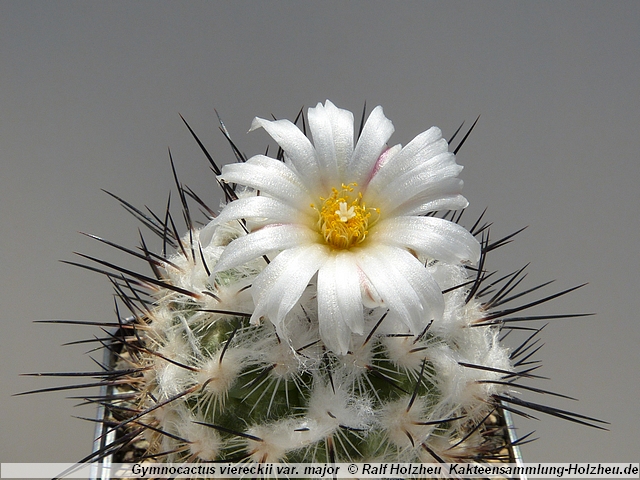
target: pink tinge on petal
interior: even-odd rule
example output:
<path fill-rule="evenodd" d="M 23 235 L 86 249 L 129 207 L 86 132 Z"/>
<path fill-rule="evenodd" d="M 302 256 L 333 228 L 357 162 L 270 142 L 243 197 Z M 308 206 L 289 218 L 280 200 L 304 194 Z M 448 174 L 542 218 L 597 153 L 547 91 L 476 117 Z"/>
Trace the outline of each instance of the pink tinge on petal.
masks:
<path fill-rule="evenodd" d="M 367 186 L 369 183 L 380 169 L 383 167 L 393 150 L 395 153 L 395 148 L 386 147 L 380 155 L 376 161 L 370 174 L 367 180 Z"/>
<path fill-rule="evenodd" d="M 384 306 L 384 301 L 376 289 L 361 268 L 357 265 L 357 270 L 358 276 L 360 280 L 360 285 L 363 305 L 367 308 L 375 308 L 379 307 Z"/>

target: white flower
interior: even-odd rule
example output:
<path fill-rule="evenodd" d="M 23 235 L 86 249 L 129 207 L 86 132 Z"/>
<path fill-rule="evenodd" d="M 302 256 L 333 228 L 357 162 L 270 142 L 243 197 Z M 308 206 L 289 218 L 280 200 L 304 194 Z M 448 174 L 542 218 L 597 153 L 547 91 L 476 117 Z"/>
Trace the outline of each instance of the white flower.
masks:
<path fill-rule="evenodd" d="M 455 223 L 425 215 L 436 210 L 465 208 L 468 202 L 460 193 L 463 182 L 456 177 L 461 170 L 438 128 L 433 127 L 415 138 L 403 148 L 399 145 L 389 148 L 386 144 L 395 128 L 379 106 L 372 111 L 355 146 L 353 114 L 328 102 L 308 110 L 308 121 L 313 143 L 291 121 L 254 119 L 251 130 L 263 127 L 285 152 L 284 162 L 260 154 L 243 163 L 225 165 L 220 178 L 226 182 L 240 184 L 255 190 L 258 194 L 230 202 L 212 223 L 216 225 L 236 219 L 249 219 L 250 233 L 231 242 L 224 251 L 213 274 L 238 266 L 266 254 L 272 260 L 255 279 L 251 288 L 255 306 L 252 321 L 256 323 L 265 316 L 280 330 L 286 317 L 317 273 L 318 330 L 324 343 L 337 354 L 348 353 L 352 333 L 362 334 L 364 327 L 363 307 L 381 307 L 391 310 L 412 333 L 419 333 L 431 319 L 441 320 L 444 307 L 442 291 L 423 263 L 426 258 L 455 264 L 478 262 L 480 245 L 470 233 Z"/>

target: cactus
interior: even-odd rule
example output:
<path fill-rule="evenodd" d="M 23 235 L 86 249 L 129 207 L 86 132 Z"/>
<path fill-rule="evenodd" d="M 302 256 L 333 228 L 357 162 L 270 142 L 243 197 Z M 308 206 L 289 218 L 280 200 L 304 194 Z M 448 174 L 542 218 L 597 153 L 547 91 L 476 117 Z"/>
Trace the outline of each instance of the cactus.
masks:
<path fill-rule="evenodd" d="M 173 168 L 187 230 L 180 236 L 169 209 L 160 215 L 144 212 L 116 196 L 119 202 L 164 242 L 161 254 L 150 251 L 143 239 L 139 252 L 101 240 L 149 263 L 150 275 L 82 255 L 99 266 L 68 262 L 107 274 L 127 315 L 118 314 L 117 332 L 104 342 L 115 361 L 98 381 L 110 391 L 94 401 L 107 405 L 106 429 L 119 435 L 84 460 L 89 461 L 120 453 L 120 460 L 188 461 L 323 462 L 358 461 L 447 462 L 500 460 L 505 454 L 504 433 L 494 419 L 503 410 L 524 414 L 525 408 L 599 428 L 602 421 L 520 398 L 519 392 L 550 393 L 527 384 L 538 364 L 531 360 L 541 328 L 530 326 L 520 347 L 510 349 L 501 339 L 525 321 L 576 316 L 581 314 L 524 316 L 519 313 L 579 287 L 513 305 L 547 284 L 518 291 L 524 268 L 499 278 L 487 271 L 488 254 L 509 242 L 513 235 L 494 240 L 481 216 L 468 231 L 460 225 L 465 202 L 454 154 L 466 140 L 468 132 L 452 153 L 437 128 L 429 129 L 404 147 L 386 147 L 394 127 L 377 106 L 353 142 L 353 114 L 326 102 L 297 117 L 311 132 L 310 140 L 292 122 L 255 119 L 252 128 L 263 128 L 280 146 L 275 159 L 260 155 L 247 159 L 234 144 L 222 122 L 220 128 L 233 148 L 237 162 L 220 169 L 187 123 L 190 131 L 207 156 L 227 202 L 218 213 L 180 182 Z M 194 205 L 207 215 L 203 223 L 193 219 Z"/>

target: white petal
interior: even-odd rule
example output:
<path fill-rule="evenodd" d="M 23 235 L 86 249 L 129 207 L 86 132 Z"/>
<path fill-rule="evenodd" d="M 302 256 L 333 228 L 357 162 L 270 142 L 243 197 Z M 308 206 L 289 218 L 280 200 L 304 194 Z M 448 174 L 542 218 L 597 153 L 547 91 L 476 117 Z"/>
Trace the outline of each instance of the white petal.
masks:
<path fill-rule="evenodd" d="M 256 324 L 264 314 L 273 322 L 277 329 L 281 329 L 283 320 L 286 315 L 296 304 L 313 276 L 327 259 L 329 250 L 325 245 L 312 244 L 286 250 L 279 254 L 254 280 L 251 290 L 255 305 L 255 309 L 251 321 Z"/>
<path fill-rule="evenodd" d="M 347 181 L 352 182 L 356 182 L 362 189 L 366 188 L 376 164 L 394 130 L 392 122 L 384 116 L 382 107 L 377 106 L 371 113 L 364 126 L 353 153 L 353 156 L 349 166 L 349 177 Z"/>
<path fill-rule="evenodd" d="M 359 268 L 355 262 L 354 256 L 349 252 L 340 252 L 329 257 L 318 272 L 318 283 L 317 287 L 318 301 L 318 316 L 320 336 L 329 349 L 338 354 L 346 354 L 349 348 L 351 333 L 363 334 L 364 320 L 359 277 L 358 272 Z"/>
<path fill-rule="evenodd" d="M 375 178 L 387 178 L 388 182 L 383 184 L 378 181 L 367 189 L 366 196 L 367 203 L 387 211 L 391 211 L 406 200 L 417 195 L 422 191 L 433 188 L 433 185 L 448 178 L 456 177 L 463 168 L 455 162 L 455 156 L 448 152 L 432 158 L 428 161 L 422 163 L 405 173 L 395 178 L 389 177 L 384 173 L 384 168 Z"/>
<path fill-rule="evenodd" d="M 308 112 L 308 121 L 317 155 L 320 170 L 324 180 L 324 188 L 329 191 L 333 187 L 340 186 L 346 167 L 353 153 L 353 114 L 349 111 L 337 108 L 334 104 L 327 100 L 324 106 L 320 103 L 314 108 L 310 108 Z"/>
<path fill-rule="evenodd" d="M 242 219 L 265 219 L 269 223 L 295 223 L 309 225 L 313 226 L 318 214 L 312 215 L 315 211 L 307 206 L 305 211 L 284 203 L 278 199 L 262 196 L 251 196 L 253 197 L 242 198 L 234 201 L 225 206 L 220 213 L 213 221 L 216 224 L 224 223 L 231 220 Z"/>
<path fill-rule="evenodd" d="M 398 153 L 402 151 L 402 145 L 397 145 L 385 149 L 378 158 L 370 175 L 371 179 L 375 179 L 378 172 L 384 168 L 386 170 L 386 165 L 393 165 L 395 162 L 394 158 L 396 157 Z M 367 186 L 369 189 L 371 182 Z"/>
<path fill-rule="evenodd" d="M 214 269 L 215 273 L 242 265 L 247 262 L 270 252 L 282 250 L 298 246 L 321 242 L 321 236 L 316 232 L 300 225 L 268 225 L 256 231 L 232 241 L 225 249 Z"/>
<path fill-rule="evenodd" d="M 440 218 L 419 216 L 404 216 L 382 220 L 377 224 L 368 237 L 369 241 L 383 243 L 413 250 L 423 255 L 450 263 L 470 262 L 476 264 L 480 257 L 480 244 L 474 236 L 458 224 Z"/>
<path fill-rule="evenodd" d="M 437 127 L 433 127 L 417 136 L 389 161 L 384 164 L 384 168 L 379 170 L 372 179 L 368 188 L 378 190 L 396 178 L 410 170 L 428 161 L 435 156 L 444 153 L 448 151 L 448 144 L 441 136 L 441 131 Z"/>
<path fill-rule="evenodd" d="M 464 208 L 468 205 L 467 199 L 460 194 L 463 186 L 463 181 L 455 177 L 451 177 L 422 185 L 416 184 L 403 191 L 388 192 L 385 204 L 375 203 L 376 206 L 380 205 L 381 210 L 381 217 L 386 218 L 405 215 L 419 215 L 438 210 L 453 210 Z"/>
<path fill-rule="evenodd" d="M 444 310 L 444 298 L 440 287 L 421 262 L 408 252 L 393 248 L 389 253 L 384 256 L 384 260 L 389 270 L 396 269 L 402 279 L 406 280 L 407 284 L 416 292 L 420 299 L 423 310 L 423 316 L 419 319 L 417 328 L 413 333 L 420 333 L 432 319 L 441 320 Z"/>
<path fill-rule="evenodd" d="M 258 190 L 264 195 L 280 199 L 294 207 L 308 204 L 312 201 L 307 188 L 297 174 L 290 168 L 282 162 L 262 155 L 251 157 L 246 163 L 236 163 L 223 166 L 222 173 L 219 178 L 228 183 L 237 183 Z"/>
<path fill-rule="evenodd" d="M 198 235 L 198 240 L 202 248 L 205 249 L 209 246 L 218 225 L 213 223 L 212 220 L 199 230 Z"/>
<path fill-rule="evenodd" d="M 306 186 L 312 191 L 317 191 L 322 184 L 322 179 L 315 148 L 313 146 L 310 141 L 298 127 L 288 120 L 280 120 L 270 121 L 256 117 L 253 121 L 250 131 L 262 127 L 281 147 L 294 167 L 297 173 L 303 180 Z"/>
<path fill-rule="evenodd" d="M 382 297 L 375 287 L 364 273 L 358 265 L 358 270 L 360 285 L 362 302 L 365 307 L 371 309 L 384 306 L 384 301 Z"/>
<path fill-rule="evenodd" d="M 371 245 L 366 248 L 359 249 L 356 254 L 358 264 L 384 300 L 385 306 L 398 315 L 413 333 L 419 333 L 428 323 L 432 319 L 440 319 L 444 310 L 444 300 L 440 288 L 422 264 L 408 252 L 399 248 L 383 245 Z"/>

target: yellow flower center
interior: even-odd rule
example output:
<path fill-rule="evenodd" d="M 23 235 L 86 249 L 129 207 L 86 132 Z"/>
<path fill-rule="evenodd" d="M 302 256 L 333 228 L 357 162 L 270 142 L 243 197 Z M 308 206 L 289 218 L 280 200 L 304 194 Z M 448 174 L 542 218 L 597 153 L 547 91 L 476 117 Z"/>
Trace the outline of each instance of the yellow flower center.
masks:
<path fill-rule="evenodd" d="M 347 185 L 342 184 L 341 191 L 333 187 L 331 196 L 322 199 L 322 206 L 318 209 L 314 204 L 310 205 L 319 213 L 318 228 L 328 245 L 339 249 L 347 249 L 362 242 L 368 233 L 372 211 L 379 215 L 379 210 L 366 207 L 362 199 L 362 193 L 354 194 L 354 188 L 358 184 L 352 183 Z"/>

